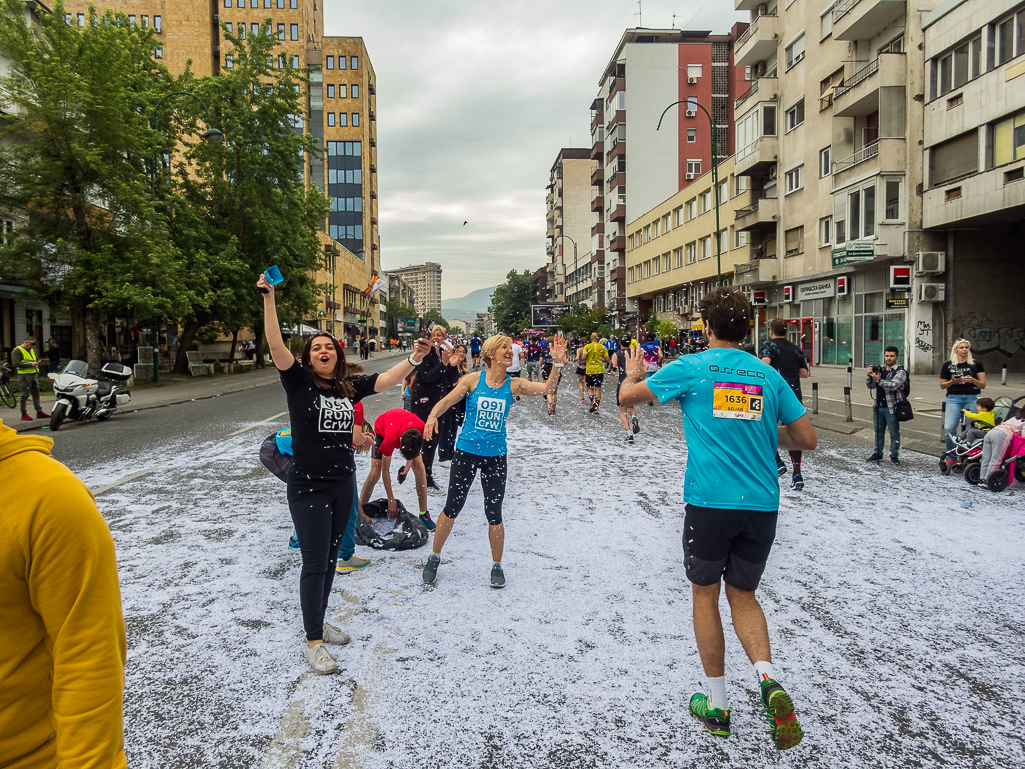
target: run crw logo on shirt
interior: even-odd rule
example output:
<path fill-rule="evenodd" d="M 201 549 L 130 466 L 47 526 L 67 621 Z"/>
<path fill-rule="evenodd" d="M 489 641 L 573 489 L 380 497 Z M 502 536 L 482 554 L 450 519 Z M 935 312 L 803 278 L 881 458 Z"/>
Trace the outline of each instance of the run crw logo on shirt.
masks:
<path fill-rule="evenodd" d="M 475 427 L 479 430 L 489 432 L 502 432 L 504 429 L 507 411 L 507 404 L 504 399 L 482 396 L 477 400 Z"/>
<path fill-rule="evenodd" d="M 354 408 L 352 402 L 347 398 L 340 398 L 321 394 L 318 402 L 319 414 L 319 424 L 318 428 L 320 433 L 343 433 L 352 432 L 354 424 Z"/>

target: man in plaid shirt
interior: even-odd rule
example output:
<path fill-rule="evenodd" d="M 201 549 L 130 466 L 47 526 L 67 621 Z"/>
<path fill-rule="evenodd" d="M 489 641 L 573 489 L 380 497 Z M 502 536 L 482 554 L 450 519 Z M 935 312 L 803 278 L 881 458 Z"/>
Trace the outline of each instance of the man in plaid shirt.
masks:
<path fill-rule="evenodd" d="M 895 410 L 898 403 L 905 400 L 904 389 L 907 382 L 907 372 L 901 367 L 897 366 L 898 348 L 889 345 L 884 351 L 884 367 L 870 365 L 865 383 L 870 391 L 874 391 L 873 410 L 873 422 L 875 430 L 875 451 L 866 461 L 882 461 L 886 428 L 890 430 L 890 461 L 894 464 L 899 464 L 900 429 Z"/>

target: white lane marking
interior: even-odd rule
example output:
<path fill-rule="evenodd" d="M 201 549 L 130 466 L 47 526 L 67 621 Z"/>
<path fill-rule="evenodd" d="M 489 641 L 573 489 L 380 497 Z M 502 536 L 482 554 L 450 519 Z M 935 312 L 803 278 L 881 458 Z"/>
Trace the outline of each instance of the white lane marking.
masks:
<path fill-rule="evenodd" d="M 273 421 L 287 414 L 289 412 L 285 411 L 249 426 L 228 434 L 226 437 L 233 437 L 244 432 L 254 429 L 262 424 Z"/>
<path fill-rule="evenodd" d="M 124 477 L 110 484 L 101 487 L 93 491 L 93 495 L 97 496 L 121 485 L 146 475 L 169 464 L 171 461 L 165 461 L 146 469 L 141 470 Z"/>

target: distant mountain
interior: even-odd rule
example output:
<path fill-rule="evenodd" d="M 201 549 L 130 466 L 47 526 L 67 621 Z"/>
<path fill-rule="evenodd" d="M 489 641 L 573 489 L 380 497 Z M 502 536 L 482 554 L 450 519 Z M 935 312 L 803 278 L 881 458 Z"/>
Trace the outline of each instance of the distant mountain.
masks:
<path fill-rule="evenodd" d="M 486 313 L 491 302 L 491 296 L 497 286 L 475 291 L 465 296 L 442 301 L 442 315 L 447 319 L 458 319 L 473 323 L 476 313 Z"/>

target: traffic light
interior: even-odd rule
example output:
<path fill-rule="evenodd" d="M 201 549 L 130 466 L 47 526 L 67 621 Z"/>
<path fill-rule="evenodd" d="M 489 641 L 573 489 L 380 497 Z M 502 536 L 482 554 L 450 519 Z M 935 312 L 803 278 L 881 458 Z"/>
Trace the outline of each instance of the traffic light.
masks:
<path fill-rule="evenodd" d="M 365 326 L 366 324 L 366 317 L 361 315 L 359 320 L 360 326 Z"/>

